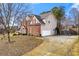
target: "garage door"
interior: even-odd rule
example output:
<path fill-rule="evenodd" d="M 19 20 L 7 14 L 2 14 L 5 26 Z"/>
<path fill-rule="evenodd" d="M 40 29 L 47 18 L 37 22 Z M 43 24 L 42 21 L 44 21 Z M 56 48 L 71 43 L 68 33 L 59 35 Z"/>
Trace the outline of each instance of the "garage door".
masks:
<path fill-rule="evenodd" d="M 41 32 L 41 36 L 47 36 L 54 35 L 55 32 L 52 30 L 44 30 L 42 31 Z"/>
<path fill-rule="evenodd" d="M 51 31 L 41 31 L 41 36 L 46 36 L 51 35 Z"/>

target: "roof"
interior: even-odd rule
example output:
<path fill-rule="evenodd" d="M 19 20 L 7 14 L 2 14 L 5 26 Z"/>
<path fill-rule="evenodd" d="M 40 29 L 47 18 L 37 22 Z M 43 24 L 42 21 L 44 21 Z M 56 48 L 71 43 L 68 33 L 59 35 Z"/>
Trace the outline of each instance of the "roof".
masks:
<path fill-rule="evenodd" d="M 34 16 L 38 19 L 41 24 L 45 24 L 43 21 L 43 20 L 40 16 L 36 15 Z"/>
<path fill-rule="evenodd" d="M 31 20 L 26 20 L 30 22 L 33 18 L 35 16 L 40 23 L 43 24 L 44 24 L 44 23 L 41 18 L 40 16 L 36 15 L 27 15 L 29 16 Z"/>
<path fill-rule="evenodd" d="M 45 13 L 40 15 L 41 18 L 44 19 L 48 16 L 52 14 L 50 11 L 49 13 Z"/>
<path fill-rule="evenodd" d="M 31 14 L 33 15 L 27 15 L 31 18 L 30 19 L 33 19 L 34 15 L 36 17 L 38 21 L 42 24 L 45 24 L 43 20 L 44 19 L 50 15 L 52 15 L 52 13 L 50 12 L 42 14 L 39 16 L 40 15 L 35 15 Z M 32 20 L 28 20 L 30 21 Z"/>
<path fill-rule="evenodd" d="M 41 24 L 38 23 L 36 24 L 30 24 L 30 26 L 39 26 Z"/>

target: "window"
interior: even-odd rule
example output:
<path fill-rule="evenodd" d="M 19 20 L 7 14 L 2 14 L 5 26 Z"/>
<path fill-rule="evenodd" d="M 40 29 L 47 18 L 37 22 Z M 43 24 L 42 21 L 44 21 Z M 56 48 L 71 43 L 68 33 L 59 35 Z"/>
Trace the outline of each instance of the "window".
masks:
<path fill-rule="evenodd" d="M 50 21 L 47 22 L 50 24 Z"/>

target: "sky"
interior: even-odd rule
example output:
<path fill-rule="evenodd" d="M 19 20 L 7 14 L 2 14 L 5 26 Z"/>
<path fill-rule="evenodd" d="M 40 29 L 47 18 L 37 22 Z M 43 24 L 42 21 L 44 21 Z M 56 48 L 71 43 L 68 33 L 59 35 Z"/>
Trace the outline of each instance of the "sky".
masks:
<path fill-rule="evenodd" d="M 69 11 L 74 7 L 78 8 L 79 10 L 79 4 L 73 3 L 74 4 L 70 3 L 32 3 L 31 5 L 30 3 L 31 10 L 32 8 L 32 13 L 36 15 L 41 15 L 39 14 L 46 11 L 50 11 L 53 7 L 58 6 L 64 6 L 65 8 L 66 14 L 69 15 Z M 72 18 L 72 20 L 73 20 L 73 19 Z"/>
<path fill-rule="evenodd" d="M 71 3 L 33 3 L 35 4 L 31 4 L 32 12 L 34 14 L 39 15 L 41 13 L 45 11 L 50 11 L 53 7 L 58 6 L 64 6 L 65 8 L 66 13 L 71 7 L 72 6 L 74 5 Z"/>
<path fill-rule="evenodd" d="M 31 4 L 31 6 L 33 14 L 37 15 L 41 15 L 39 14 L 43 12 L 49 11 L 54 7 L 59 6 L 63 6 L 65 9 L 65 15 L 69 16 L 70 18 L 70 10 L 73 8 L 77 8 L 79 11 L 79 2 L 78 4 L 74 3 L 35 3 L 37 4 L 33 3 L 35 4 Z M 73 17 L 71 20 L 72 21 L 74 21 Z"/>

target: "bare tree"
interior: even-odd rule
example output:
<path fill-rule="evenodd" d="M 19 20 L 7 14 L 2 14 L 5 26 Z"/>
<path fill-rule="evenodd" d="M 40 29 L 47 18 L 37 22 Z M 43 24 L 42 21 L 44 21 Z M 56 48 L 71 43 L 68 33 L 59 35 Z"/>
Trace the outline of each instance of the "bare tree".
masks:
<path fill-rule="evenodd" d="M 78 35 L 79 33 L 79 10 L 76 8 L 72 8 L 70 12 L 71 15 L 74 20 L 77 27 L 78 34 L 77 32 Z"/>
<path fill-rule="evenodd" d="M 79 12 L 77 8 L 72 8 L 70 12 L 70 13 L 72 17 L 75 21 L 75 24 L 79 24 Z"/>
<path fill-rule="evenodd" d="M 11 28 L 16 24 L 19 24 L 20 21 L 26 17 L 26 15 L 30 13 L 30 11 L 29 4 L 23 4 L 9 3 L 4 3 L 6 4 L 2 3 L 0 5 L 0 14 L 1 18 L 0 19 L 3 21 L 1 22 L 4 26 L 4 27 L 6 30 L 8 38 L 8 42 L 11 42 L 10 37 Z"/>

